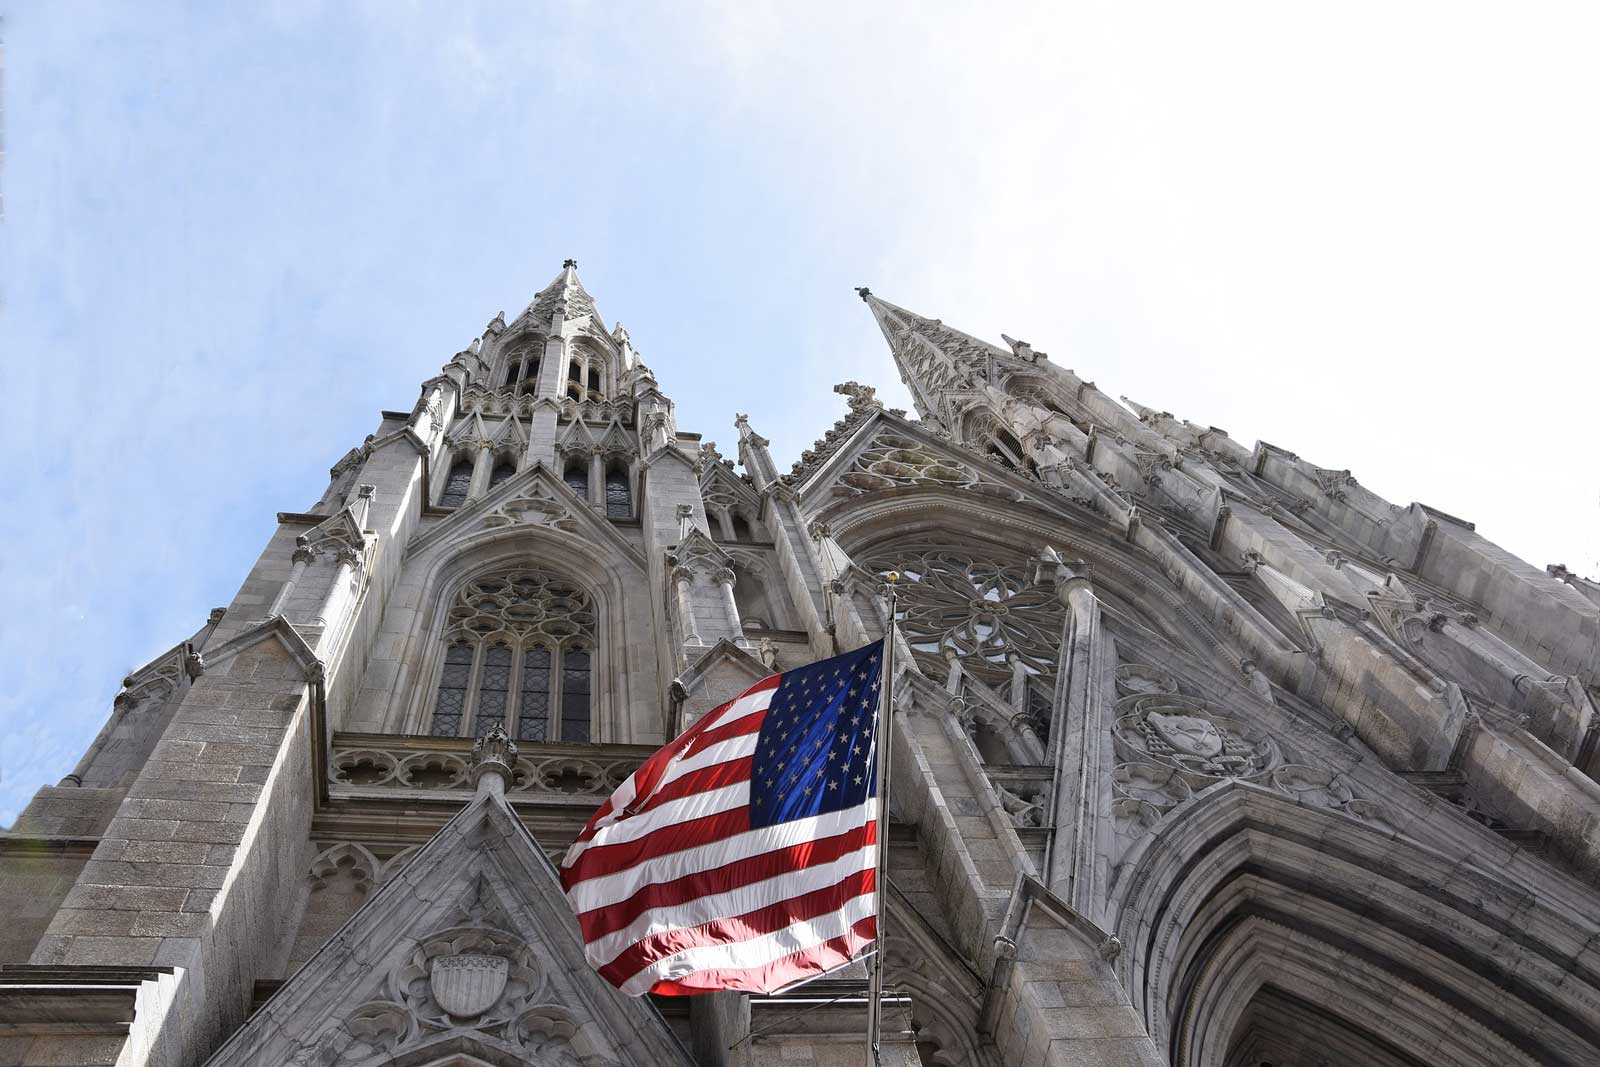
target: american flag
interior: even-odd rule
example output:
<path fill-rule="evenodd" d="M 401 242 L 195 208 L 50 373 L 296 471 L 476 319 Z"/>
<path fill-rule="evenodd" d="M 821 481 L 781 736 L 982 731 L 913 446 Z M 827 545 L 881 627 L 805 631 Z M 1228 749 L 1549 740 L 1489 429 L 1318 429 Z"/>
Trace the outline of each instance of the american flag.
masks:
<path fill-rule="evenodd" d="M 603 977 L 629 995 L 696 993 L 717 990 L 772 992 L 843 965 L 876 937 L 877 790 L 874 745 L 883 646 L 882 642 L 767 678 L 713 711 L 639 767 L 595 813 L 563 860 L 560 874 L 567 898 L 577 915 L 587 958 Z"/>

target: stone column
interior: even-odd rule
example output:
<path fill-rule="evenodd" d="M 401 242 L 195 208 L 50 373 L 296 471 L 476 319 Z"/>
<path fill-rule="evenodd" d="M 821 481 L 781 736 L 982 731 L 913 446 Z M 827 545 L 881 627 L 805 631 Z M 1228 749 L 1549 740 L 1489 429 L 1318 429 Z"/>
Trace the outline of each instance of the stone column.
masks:
<path fill-rule="evenodd" d="M 1026 712 L 1028 707 L 1028 675 L 1021 657 L 1012 652 L 1007 658 L 1011 673 L 1010 700 L 1013 709 L 1018 712 Z"/>
<path fill-rule="evenodd" d="M 694 618 L 692 587 L 693 573 L 690 569 L 683 567 L 673 569 L 672 576 L 675 585 L 683 640 L 685 644 L 702 644 L 701 638 L 697 631 Z"/>
<path fill-rule="evenodd" d="M 594 509 L 603 513 L 605 508 L 605 495 L 604 478 L 605 470 L 604 457 L 597 448 L 591 455 L 589 485 L 589 502 Z"/>
<path fill-rule="evenodd" d="M 480 499 L 487 491 L 492 470 L 493 458 L 492 444 L 487 440 L 481 438 L 477 443 L 478 450 L 474 458 L 474 466 L 468 492 L 468 501 Z"/>
<path fill-rule="evenodd" d="M 316 558 L 316 551 L 310 546 L 308 538 L 303 535 L 296 538 L 296 548 L 292 556 L 293 561 L 290 575 L 275 598 L 267 613 L 267 618 L 280 615 L 310 562 Z"/>
<path fill-rule="evenodd" d="M 730 513 L 726 508 L 718 508 L 713 512 L 721 537 L 726 541 L 732 541 L 736 540 Z"/>
<path fill-rule="evenodd" d="M 1100 807 L 1104 729 L 1105 642 L 1099 602 L 1092 589 L 1089 566 L 1082 562 L 1063 562 L 1050 551 L 1045 560 L 1055 562 L 1054 581 L 1058 598 L 1067 610 L 1061 645 L 1050 744 L 1054 775 L 1053 801 L 1055 834 L 1047 857 L 1046 876 L 1048 887 L 1083 914 L 1098 916 L 1104 897 L 1096 891 L 1099 855 Z"/>
<path fill-rule="evenodd" d="M 737 577 L 732 568 L 720 568 L 714 576 L 715 581 L 721 586 L 725 610 L 732 637 L 742 647 L 748 647 L 749 643 L 744 635 L 739 611 L 734 593 L 734 587 Z"/>
<path fill-rule="evenodd" d="M 337 568 L 327 594 L 313 621 L 326 630 L 332 619 L 336 618 L 338 610 L 343 607 L 351 578 L 361 565 L 361 558 L 359 550 L 352 546 L 340 546 L 337 555 Z"/>

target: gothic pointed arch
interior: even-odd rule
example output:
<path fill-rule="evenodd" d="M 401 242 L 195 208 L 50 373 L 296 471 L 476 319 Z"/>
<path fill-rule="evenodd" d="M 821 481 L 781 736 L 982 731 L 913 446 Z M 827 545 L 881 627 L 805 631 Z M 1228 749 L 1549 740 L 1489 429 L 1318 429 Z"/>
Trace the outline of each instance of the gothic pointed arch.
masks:
<path fill-rule="evenodd" d="M 1503 1064 L 1577 1064 L 1591 1062 L 1600 1046 L 1600 1025 L 1586 1007 L 1600 992 L 1600 967 L 1573 958 L 1565 946 L 1596 933 L 1593 917 L 1561 911 L 1485 862 L 1483 841 L 1471 846 L 1451 833 L 1438 849 L 1368 820 L 1358 820 L 1241 780 L 1213 786 L 1184 805 L 1136 846 L 1114 889 L 1113 926 L 1125 949 L 1118 967 L 1136 1010 L 1175 1067 L 1234 1067 L 1243 1043 L 1262 1044 L 1285 1021 L 1272 1010 L 1319 1004 L 1322 1028 L 1355 1046 L 1365 1041 L 1396 1063 L 1447 1063 L 1475 1067 Z"/>
<path fill-rule="evenodd" d="M 629 695 L 641 682 L 628 649 L 630 639 L 624 590 L 636 586 L 646 572 L 641 558 L 608 521 L 570 502 L 547 470 L 537 466 L 411 542 L 411 562 L 419 592 L 393 625 L 400 627 L 401 656 L 413 666 L 405 675 L 383 678 L 386 705 L 375 711 L 375 728 L 388 732 L 430 734 L 444 688 L 459 695 L 461 722 L 441 731 L 463 737 L 476 732 L 477 708 L 503 705 L 506 731 L 519 732 L 525 703 L 529 730 L 537 730 L 542 694 L 547 694 L 544 741 L 578 731 L 580 700 L 567 697 L 587 690 L 590 727 L 582 741 L 632 741 L 646 725 L 628 716 Z M 495 670 L 485 689 L 485 666 Z"/>

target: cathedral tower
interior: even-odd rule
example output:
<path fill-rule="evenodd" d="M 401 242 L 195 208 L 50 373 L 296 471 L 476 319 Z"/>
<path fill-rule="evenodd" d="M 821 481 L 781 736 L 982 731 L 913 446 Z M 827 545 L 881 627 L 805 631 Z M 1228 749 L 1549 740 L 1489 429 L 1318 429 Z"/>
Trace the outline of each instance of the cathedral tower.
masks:
<path fill-rule="evenodd" d="M 501 315 L 335 465 L 315 506 L 278 515 L 277 529 L 231 603 L 124 682 L 106 725 L 70 776 L 40 792 L 0 843 L 0 1064 L 234 1065 L 853 1065 L 861 1062 L 863 973 L 850 967 L 791 996 L 629 1000 L 588 970 L 553 872 L 558 857 L 599 802 L 651 751 L 760 677 L 881 638 L 889 627 L 881 574 L 900 571 L 900 649 L 887 921 L 892 1063 L 1009 1067 L 1080 1063 L 1229 1067 L 1585 1065 L 1600 1062 L 1600 587 L 1558 567 L 1535 570 L 1434 508 L 1386 503 L 1343 472 L 1109 395 L 1022 340 L 993 345 L 863 291 L 919 415 L 884 408 L 868 384 L 841 383 L 846 413 L 786 471 L 743 413 L 731 456 L 677 425 L 674 406 L 620 324 L 608 328 L 570 260 L 519 314 Z"/>

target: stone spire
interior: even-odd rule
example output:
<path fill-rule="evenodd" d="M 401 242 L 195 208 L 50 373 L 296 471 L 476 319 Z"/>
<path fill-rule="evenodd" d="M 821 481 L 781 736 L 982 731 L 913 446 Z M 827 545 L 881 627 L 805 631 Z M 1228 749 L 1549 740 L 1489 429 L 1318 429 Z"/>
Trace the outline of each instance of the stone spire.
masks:
<path fill-rule="evenodd" d="M 538 292 L 520 317 L 531 317 L 543 325 L 559 312 L 568 323 L 587 315 L 597 332 L 609 336 L 597 311 L 593 298 L 583 286 L 577 275 L 577 260 L 568 258 L 564 261 L 560 273 L 544 288 Z"/>
<path fill-rule="evenodd" d="M 938 419 L 944 408 L 943 397 L 952 392 L 965 392 L 979 388 L 989 377 L 993 357 L 1010 357 L 1010 353 L 943 324 L 940 320 L 927 318 L 876 297 L 864 286 L 856 291 L 870 309 L 890 346 L 903 380 L 910 390 L 917 412 L 925 419 Z"/>

